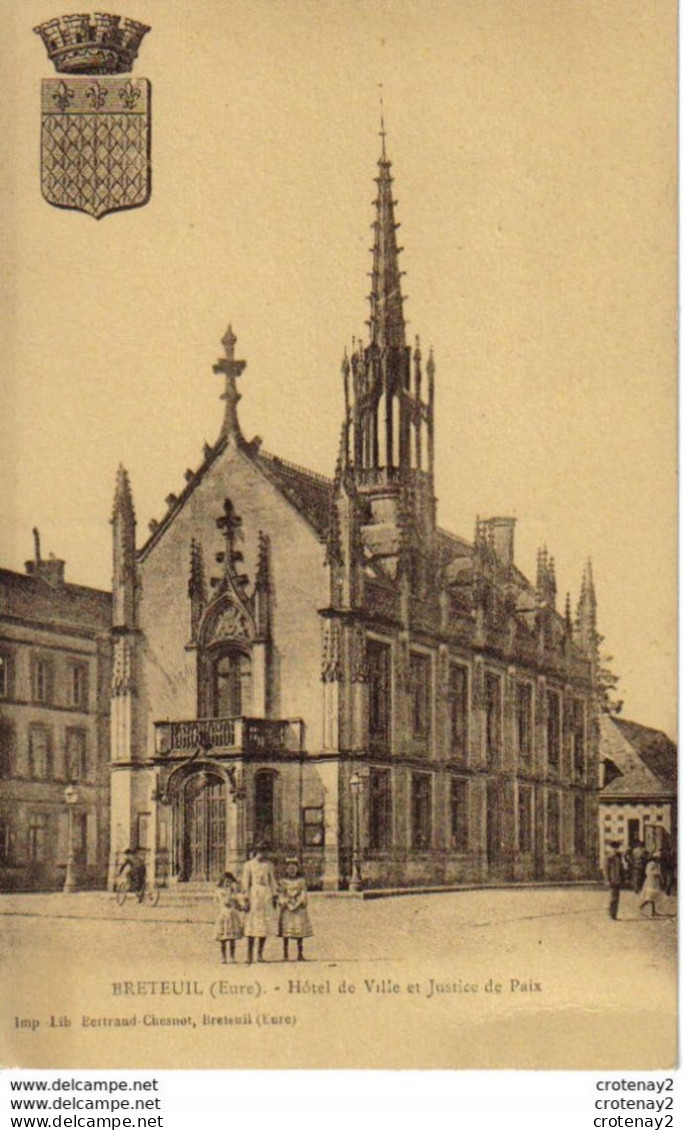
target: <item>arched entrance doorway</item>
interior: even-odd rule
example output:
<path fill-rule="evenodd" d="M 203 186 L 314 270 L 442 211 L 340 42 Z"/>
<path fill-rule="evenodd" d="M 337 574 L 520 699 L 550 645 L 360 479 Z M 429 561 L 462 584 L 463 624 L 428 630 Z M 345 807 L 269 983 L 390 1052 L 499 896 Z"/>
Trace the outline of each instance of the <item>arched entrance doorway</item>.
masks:
<path fill-rule="evenodd" d="M 218 774 L 201 770 L 188 778 L 181 793 L 183 811 L 182 862 L 181 874 L 188 881 L 217 881 L 225 869 L 226 847 L 226 806 L 225 783 Z"/>

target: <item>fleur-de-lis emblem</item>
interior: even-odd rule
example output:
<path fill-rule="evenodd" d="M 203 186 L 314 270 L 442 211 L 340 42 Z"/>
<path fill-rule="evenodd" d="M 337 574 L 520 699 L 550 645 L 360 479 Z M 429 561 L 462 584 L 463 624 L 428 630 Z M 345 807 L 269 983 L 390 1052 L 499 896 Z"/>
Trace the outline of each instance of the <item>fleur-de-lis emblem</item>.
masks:
<path fill-rule="evenodd" d="M 119 91 L 119 97 L 126 109 L 133 110 L 141 95 L 140 89 L 133 85 L 132 81 L 129 79 L 124 88 Z"/>
<path fill-rule="evenodd" d="M 92 103 L 94 109 L 100 109 L 104 106 L 108 93 L 107 89 L 101 86 L 97 79 L 93 85 L 86 90 L 85 95 L 88 100 Z"/>
<path fill-rule="evenodd" d="M 72 90 L 62 81 L 57 90 L 52 96 L 59 109 L 64 112 L 68 107 L 74 96 L 74 91 Z"/>

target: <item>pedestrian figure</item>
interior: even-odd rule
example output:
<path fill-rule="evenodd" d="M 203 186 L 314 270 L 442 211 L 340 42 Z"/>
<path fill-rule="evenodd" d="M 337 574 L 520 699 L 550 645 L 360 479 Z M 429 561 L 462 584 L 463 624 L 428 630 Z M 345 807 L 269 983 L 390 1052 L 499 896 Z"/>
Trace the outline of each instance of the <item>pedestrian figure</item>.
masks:
<path fill-rule="evenodd" d="M 643 841 L 637 840 L 632 850 L 631 863 L 631 883 L 634 893 L 638 894 L 643 886 L 645 876 L 648 854 L 645 848 Z"/>
<path fill-rule="evenodd" d="M 651 917 L 657 917 L 658 913 L 656 904 L 661 890 L 660 856 L 657 854 L 646 864 L 645 873 L 645 879 L 641 891 L 641 896 L 639 906 L 642 913 L 646 906 L 651 905 Z"/>
<path fill-rule="evenodd" d="M 138 902 L 142 903 L 145 891 L 146 875 L 146 865 L 140 854 L 129 848 L 124 852 L 124 860 L 118 871 L 118 878 L 125 877 L 130 891 L 135 894 Z"/>
<path fill-rule="evenodd" d="M 283 941 L 283 959 L 289 961 L 289 939 L 297 939 L 297 961 L 304 961 L 303 944 L 304 939 L 313 935 L 313 931 L 308 912 L 308 897 L 307 886 L 296 858 L 286 860 L 286 877 L 280 882 L 279 901 L 280 908 L 279 923 L 279 934 Z"/>
<path fill-rule="evenodd" d="M 219 912 L 216 924 L 216 940 L 220 942 L 222 963 L 227 963 L 227 953 L 229 948 L 231 961 L 235 959 L 236 947 L 236 942 L 244 936 L 242 911 L 243 901 L 237 879 L 232 872 L 226 871 L 218 884 L 217 891 L 217 897 L 219 904 Z"/>
<path fill-rule="evenodd" d="M 266 938 L 275 933 L 275 917 L 274 910 L 277 900 L 278 891 L 273 866 L 266 856 L 265 843 L 259 843 L 255 849 L 253 857 L 245 863 L 242 874 L 242 894 L 249 900 L 244 923 L 244 931 L 248 944 L 248 963 L 252 963 L 254 956 L 254 941 L 257 940 L 257 961 L 263 961 Z"/>
<path fill-rule="evenodd" d="M 620 841 L 615 840 L 608 843 L 611 850 L 606 858 L 605 869 L 605 877 L 611 893 L 608 911 L 611 919 L 617 920 L 623 869 L 620 851 Z"/>

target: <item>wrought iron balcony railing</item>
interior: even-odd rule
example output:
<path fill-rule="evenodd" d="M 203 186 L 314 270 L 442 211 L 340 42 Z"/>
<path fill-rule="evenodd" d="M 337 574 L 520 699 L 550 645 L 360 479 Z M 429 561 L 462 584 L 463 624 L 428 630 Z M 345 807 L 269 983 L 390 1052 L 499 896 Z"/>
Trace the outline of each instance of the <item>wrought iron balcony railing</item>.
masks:
<path fill-rule="evenodd" d="M 155 722 L 155 748 L 158 756 L 167 756 L 174 753 L 191 752 L 201 749 L 221 753 L 301 753 L 304 747 L 304 722 L 300 719 L 275 720 L 245 717 L 236 717 Z"/>

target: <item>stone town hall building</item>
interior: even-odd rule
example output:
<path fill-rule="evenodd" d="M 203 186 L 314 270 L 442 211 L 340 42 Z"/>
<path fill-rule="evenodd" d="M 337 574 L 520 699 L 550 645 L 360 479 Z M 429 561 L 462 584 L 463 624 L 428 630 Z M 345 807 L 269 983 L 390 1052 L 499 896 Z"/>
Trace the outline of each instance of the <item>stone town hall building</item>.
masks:
<path fill-rule="evenodd" d="M 597 859 L 597 794 L 596 605 L 590 569 L 586 571 L 576 616 L 558 613 L 553 559 L 540 550 L 534 586 L 515 567 L 513 518 L 478 519 L 472 543 L 437 525 L 435 492 L 435 362 L 406 341 L 390 172 L 383 141 L 378 175 L 368 342 L 342 361 L 344 408 L 339 455 L 332 480 L 280 459 L 242 437 L 237 414 L 237 382 L 246 365 L 235 357 L 236 339 L 230 328 L 224 338 L 225 355 L 213 368 L 225 378 L 225 415 L 221 431 L 179 496 L 169 495 L 166 514 L 137 548 L 135 512 L 127 473 L 119 470 L 113 514 L 114 671 L 112 697 L 111 876 L 126 846 L 141 846 L 160 881 L 209 881 L 241 864 L 253 841 L 266 840 L 275 859 L 300 854 L 312 885 L 331 889 L 348 886 L 355 863 L 366 886 L 445 884 L 466 881 L 593 876 Z"/>

